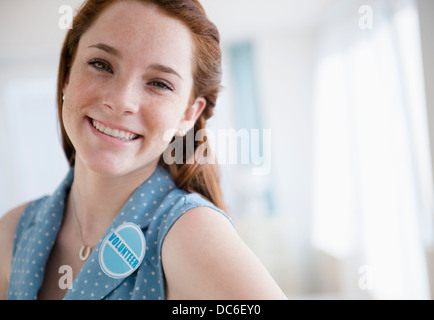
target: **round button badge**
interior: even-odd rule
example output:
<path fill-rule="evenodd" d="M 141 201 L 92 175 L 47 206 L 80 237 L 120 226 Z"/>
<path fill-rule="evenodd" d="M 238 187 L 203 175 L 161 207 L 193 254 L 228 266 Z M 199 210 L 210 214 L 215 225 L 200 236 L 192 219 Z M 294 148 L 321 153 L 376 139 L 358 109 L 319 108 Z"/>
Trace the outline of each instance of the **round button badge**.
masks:
<path fill-rule="evenodd" d="M 99 264 L 104 273 L 110 277 L 117 279 L 126 277 L 133 273 L 140 265 L 145 255 L 146 241 L 142 231 L 138 226 L 132 223 L 125 223 L 117 228 L 106 236 L 102 243 L 99 253 Z"/>

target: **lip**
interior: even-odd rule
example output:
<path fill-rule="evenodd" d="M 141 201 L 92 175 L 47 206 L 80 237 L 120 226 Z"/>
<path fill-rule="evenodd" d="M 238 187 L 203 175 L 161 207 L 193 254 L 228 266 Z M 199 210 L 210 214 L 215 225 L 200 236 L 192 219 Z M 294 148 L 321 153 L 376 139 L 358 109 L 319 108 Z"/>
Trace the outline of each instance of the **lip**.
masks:
<path fill-rule="evenodd" d="M 86 117 L 91 130 L 95 135 L 104 141 L 119 146 L 123 146 L 130 145 L 136 143 L 142 139 L 143 139 L 143 136 L 133 132 L 129 130 L 124 127 L 117 125 L 115 125 L 95 119 L 88 117 Z M 95 120 L 103 124 L 107 127 L 109 127 L 113 129 L 121 130 L 138 136 L 136 139 L 132 140 L 122 140 L 105 134 L 96 129 L 92 124 L 92 120 Z"/>

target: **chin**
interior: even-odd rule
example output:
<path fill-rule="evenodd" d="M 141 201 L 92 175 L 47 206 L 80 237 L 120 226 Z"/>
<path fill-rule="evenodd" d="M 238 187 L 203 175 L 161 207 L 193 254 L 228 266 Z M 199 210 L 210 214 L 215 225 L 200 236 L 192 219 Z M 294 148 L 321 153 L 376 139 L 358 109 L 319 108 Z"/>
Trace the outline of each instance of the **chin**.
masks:
<path fill-rule="evenodd" d="M 137 174 L 143 171 L 143 173 L 147 172 L 156 168 L 158 164 L 159 158 L 155 159 L 151 161 L 144 161 L 140 163 L 130 161 L 132 157 L 117 157 L 112 155 L 108 156 L 99 155 L 97 158 L 94 154 L 93 156 L 88 157 L 82 161 L 85 168 L 95 174 L 105 177 L 119 177 L 126 176 L 132 174 Z"/>
<path fill-rule="evenodd" d="M 117 177 L 125 175 L 129 173 L 133 168 L 132 164 L 122 162 L 104 159 L 94 161 L 92 160 L 86 162 L 85 165 L 87 169 L 99 175 L 109 177 Z"/>

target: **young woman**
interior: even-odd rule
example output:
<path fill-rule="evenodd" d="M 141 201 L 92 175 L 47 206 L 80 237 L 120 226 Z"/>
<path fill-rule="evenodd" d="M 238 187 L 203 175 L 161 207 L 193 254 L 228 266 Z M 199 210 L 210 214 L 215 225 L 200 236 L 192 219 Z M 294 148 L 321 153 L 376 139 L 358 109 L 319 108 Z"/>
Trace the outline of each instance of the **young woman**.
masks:
<path fill-rule="evenodd" d="M 0 297 L 11 299 L 284 299 L 284 295 L 265 269 L 238 236 L 225 210 L 217 177 L 212 165 L 186 162 L 191 156 L 184 147 L 183 164 L 165 164 L 163 154 L 169 146 L 168 131 L 176 141 L 182 140 L 188 131 L 197 132 L 205 127 L 206 120 L 212 116 L 221 82 L 221 57 L 218 32 L 197 0 L 89 0 L 84 3 L 66 37 L 60 59 L 58 82 L 58 108 L 64 149 L 71 166 L 71 171 L 53 194 L 17 208 L 4 216 L 0 224 L 0 247 L 3 258 L 0 262 Z"/>

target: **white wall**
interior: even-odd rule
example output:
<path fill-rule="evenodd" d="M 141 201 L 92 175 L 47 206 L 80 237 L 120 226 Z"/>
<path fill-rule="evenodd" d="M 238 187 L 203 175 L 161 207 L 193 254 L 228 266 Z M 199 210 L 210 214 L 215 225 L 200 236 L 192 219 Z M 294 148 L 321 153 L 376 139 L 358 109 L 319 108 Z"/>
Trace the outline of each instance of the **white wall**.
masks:
<path fill-rule="evenodd" d="M 61 147 L 57 127 L 56 107 L 54 101 L 56 82 L 56 70 L 49 62 L 38 60 L 36 64 L 21 62 L 15 62 L 5 65 L 0 62 L 1 69 L 0 80 L 0 112 L 2 116 L 0 120 L 0 173 L 1 177 L 0 186 L 0 214 L 3 214 L 12 208 L 27 201 L 38 198 L 43 195 L 52 193 L 66 172 L 67 166 Z"/>
<path fill-rule="evenodd" d="M 429 126 L 432 167 L 434 173 L 434 39 L 433 35 L 434 27 L 434 2 L 431 0 L 418 0 L 420 29 L 424 71 L 425 83 L 425 89 L 427 110 Z M 427 248 L 427 260 L 429 267 L 430 286 L 431 290 L 431 296 L 434 297 L 434 248 Z"/>
<path fill-rule="evenodd" d="M 425 81 L 425 86 L 426 100 L 428 113 L 430 133 L 431 149 L 433 165 L 434 170 L 434 39 L 433 35 L 434 29 L 434 2 L 431 0 L 418 0 L 419 11 L 419 15 L 421 38 L 423 60 Z"/>
<path fill-rule="evenodd" d="M 313 147 L 312 108 L 312 84 L 314 61 L 315 34 L 308 30 L 290 30 L 264 34 L 257 40 L 259 79 L 263 95 L 263 106 L 269 128 L 272 128 L 273 140 L 272 175 L 275 183 L 274 188 L 278 210 L 278 214 L 286 225 L 286 242 L 291 257 L 293 260 L 286 270 L 292 270 L 292 288 L 299 292 L 304 291 L 309 287 L 308 269 L 310 257 L 310 222 L 312 211 L 312 195 Z"/>

